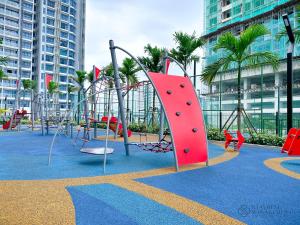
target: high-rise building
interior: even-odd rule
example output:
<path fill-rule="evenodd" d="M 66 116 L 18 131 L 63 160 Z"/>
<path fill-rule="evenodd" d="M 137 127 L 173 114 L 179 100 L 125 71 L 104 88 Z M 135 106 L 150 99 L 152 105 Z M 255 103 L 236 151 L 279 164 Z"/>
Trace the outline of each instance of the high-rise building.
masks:
<path fill-rule="evenodd" d="M 283 127 L 284 126 L 286 113 L 286 56 L 288 44 L 287 36 L 278 40 L 275 37 L 278 32 L 284 30 L 282 15 L 287 13 L 293 27 L 298 26 L 297 22 L 296 5 L 300 1 L 292 0 L 205 0 L 205 32 L 204 36 L 207 40 L 207 44 L 205 50 L 205 62 L 207 66 L 217 60 L 225 52 L 219 51 L 214 53 L 213 49 L 220 35 L 229 32 L 238 35 L 249 26 L 252 24 L 263 24 L 270 30 L 270 34 L 260 38 L 251 46 L 250 51 L 254 52 L 265 51 L 269 51 L 277 53 L 280 58 L 280 65 L 278 71 L 274 71 L 267 65 L 255 70 L 244 70 L 242 73 L 242 103 L 245 110 L 250 114 L 251 118 L 258 117 L 256 127 L 261 129 L 271 123 L 270 120 L 275 121 L 275 116 L 279 116 Z M 224 123 L 228 116 L 225 112 L 221 120 L 214 117 L 222 117 L 217 111 L 231 111 L 235 109 L 237 105 L 237 75 L 235 70 L 228 70 L 230 71 L 220 73 L 211 86 L 209 92 L 205 94 L 206 103 L 204 107 L 207 111 L 206 115 L 206 119 L 209 126 L 220 127 L 220 121 Z M 300 45 L 296 44 L 294 54 L 295 57 L 294 62 L 294 107 L 295 119 L 300 120 L 300 61 L 297 59 L 300 53 Z"/>
<path fill-rule="evenodd" d="M 75 70 L 84 70 L 84 63 L 85 21 L 85 0 L 4 0 L 0 2 L 0 37 L 3 41 L 0 51 L 0 55 L 9 57 L 7 64 L 2 67 L 9 79 L 1 81 L 0 88 L 1 108 L 4 104 L 4 99 L 7 99 L 6 103 L 8 108 L 15 106 L 17 87 L 16 83 L 18 79 L 32 79 L 37 81 L 39 92 L 45 92 L 45 74 L 53 75 L 53 80 L 59 83 L 59 94 L 58 101 L 61 109 L 66 108 L 67 94 L 67 87 L 69 82 L 69 77 L 75 75 Z M 29 93 L 24 96 L 20 95 L 21 101 L 20 106 L 29 109 L 30 102 Z"/>

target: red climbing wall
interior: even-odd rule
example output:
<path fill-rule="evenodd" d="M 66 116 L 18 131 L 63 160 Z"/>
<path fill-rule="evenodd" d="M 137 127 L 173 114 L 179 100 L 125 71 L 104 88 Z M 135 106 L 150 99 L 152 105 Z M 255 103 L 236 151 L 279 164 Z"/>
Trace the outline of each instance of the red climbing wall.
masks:
<path fill-rule="evenodd" d="M 173 142 L 176 153 L 178 164 L 178 166 L 194 163 L 203 162 L 208 160 L 206 137 L 205 129 L 201 107 L 191 82 L 189 78 L 185 77 L 148 72 L 149 77 L 156 90 L 157 94 L 160 96 L 170 128 L 173 138 Z"/>

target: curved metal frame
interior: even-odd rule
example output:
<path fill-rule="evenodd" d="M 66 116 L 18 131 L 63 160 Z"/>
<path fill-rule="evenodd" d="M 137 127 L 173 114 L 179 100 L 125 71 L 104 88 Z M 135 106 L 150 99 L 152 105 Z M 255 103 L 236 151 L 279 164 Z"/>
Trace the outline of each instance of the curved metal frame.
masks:
<path fill-rule="evenodd" d="M 124 49 L 118 46 L 115 46 L 113 40 L 110 40 L 109 42 L 112 55 L 113 65 L 116 70 L 115 71 L 115 75 L 118 76 L 118 70 L 116 62 L 115 49 L 118 49 L 122 51 L 131 57 L 142 69 L 146 76 L 151 82 L 153 84 L 153 83 L 147 72 L 143 66 L 136 57 L 134 57 L 131 53 Z M 124 130 L 126 127 L 126 134 L 124 131 L 124 144 L 127 152 L 128 150 L 128 144 L 129 146 L 127 131 L 127 126 L 124 127 L 125 123 L 125 115 L 121 113 L 121 115 L 124 125 L 123 124 Z M 184 76 L 189 78 L 190 79 L 187 72 L 186 71 L 178 61 L 172 57 L 171 57 L 167 55 L 165 56 L 164 57 L 164 61 L 167 57 L 168 58 L 176 63 L 181 69 L 184 73 Z M 172 141 L 173 148 L 174 150 L 174 154 L 176 169 L 178 172 L 178 164 L 176 152 L 176 147 L 174 142 L 173 141 L 173 134 L 171 129 L 170 128 L 170 133 Z M 158 96 L 159 100 L 163 109 L 164 112 L 165 110 L 165 109 L 162 103 L 162 101 L 159 95 Z M 153 85 L 152 85 L 156 92 L 158 92 L 157 91 L 154 85 Z M 206 136 L 206 142 L 208 146 L 207 138 L 207 134 Z M 203 114 L 202 112 L 202 120 L 204 121 Z M 195 93 L 197 97 L 197 94 L 194 88 L 194 93 Z M 169 125 L 170 123 L 167 117 L 167 121 Z M 204 127 L 206 131 L 206 128 L 205 123 L 204 123 Z M 207 160 L 206 165 L 208 165 L 208 161 Z M 200 106 L 200 102 L 198 102 L 199 104 Z M 120 104 L 120 100 L 119 103 Z"/>

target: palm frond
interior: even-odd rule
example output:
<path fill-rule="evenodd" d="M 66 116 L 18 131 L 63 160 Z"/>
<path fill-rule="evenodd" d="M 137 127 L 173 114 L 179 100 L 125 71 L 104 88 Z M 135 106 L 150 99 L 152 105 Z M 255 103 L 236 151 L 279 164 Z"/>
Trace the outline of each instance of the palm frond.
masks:
<path fill-rule="evenodd" d="M 0 82 L 1 80 L 5 80 L 9 77 L 4 73 L 4 71 L 0 69 Z"/>
<path fill-rule="evenodd" d="M 173 36 L 174 38 L 175 43 L 177 44 L 176 48 L 173 48 L 170 52 L 171 56 L 174 58 L 185 67 L 189 64 L 191 63 L 193 54 L 195 50 L 201 47 L 205 44 L 205 40 L 200 37 L 197 37 L 195 32 L 194 32 L 190 35 L 186 33 L 180 32 L 175 32 Z"/>
<path fill-rule="evenodd" d="M 216 44 L 213 49 L 216 51 L 220 49 L 223 49 L 232 52 L 236 52 L 237 50 L 237 39 L 232 33 L 228 32 L 227 32 L 220 36 Z"/>
<path fill-rule="evenodd" d="M 230 64 L 234 63 L 234 59 L 232 62 L 232 58 L 233 59 L 231 55 L 227 56 L 228 57 L 218 59 L 217 61 L 205 67 L 202 74 L 201 75 L 201 79 L 204 83 L 211 84 L 219 72 L 225 71 L 229 68 Z"/>
<path fill-rule="evenodd" d="M 243 52 L 256 40 L 260 37 L 269 34 L 269 31 L 264 25 L 260 24 L 254 24 L 246 29 L 246 30 L 242 32 L 239 38 L 237 45 L 237 51 L 242 53 Z"/>
<path fill-rule="evenodd" d="M 256 52 L 258 53 L 253 53 L 249 55 L 246 56 L 243 60 L 243 62 L 242 67 L 245 68 L 251 68 L 251 69 L 260 67 L 260 66 L 268 64 L 272 66 L 273 70 L 277 70 L 279 65 L 279 56 L 271 52 Z"/>

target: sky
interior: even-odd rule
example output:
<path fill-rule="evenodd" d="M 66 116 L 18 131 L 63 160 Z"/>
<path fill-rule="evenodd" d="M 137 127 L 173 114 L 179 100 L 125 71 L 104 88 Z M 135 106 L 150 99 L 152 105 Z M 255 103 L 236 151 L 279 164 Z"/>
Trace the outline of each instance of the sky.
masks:
<path fill-rule="evenodd" d="M 108 0 L 86 0 L 86 19 L 85 68 L 87 71 L 91 70 L 93 65 L 101 68 L 107 65 L 111 62 L 109 47 L 109 40 L 113 39 L 116 45 L 121 47 L 127 50 L 135 56 L 142 56 L 144 53 L 144 46 L 149 43 L 153 46 L 170 48 L 175 47 L 173 36 L 174 32 L 181 31 L 191 34 L 195 31 L 197 35 L 201 35 L 203 31 L 203 9 L 202 11 L 203 0 Z M 118 64 L 122 64 L 122 59 L 127 56 L 118 51 L 117 54 L 118 60 Z M 174 65 L 170 67 L 170 73 L 177 70 Z"/>

